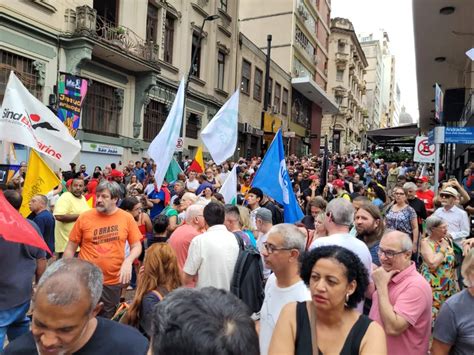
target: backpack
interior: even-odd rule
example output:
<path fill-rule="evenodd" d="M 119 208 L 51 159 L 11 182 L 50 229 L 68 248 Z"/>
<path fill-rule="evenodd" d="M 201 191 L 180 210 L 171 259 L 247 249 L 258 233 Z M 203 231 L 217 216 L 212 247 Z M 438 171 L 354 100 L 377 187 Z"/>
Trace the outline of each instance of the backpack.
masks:
<path fill-rule="evenodd" d="M 230 291 L 245 303 L 253 313 L 258 313 L 261 309 L 264 298 L 264 287 L 263 266 L 260 254 L 256 248 L 250 245 L 245 246 L 242 239 L 234 234 L 235 237 L 239 246 L 239 252 L 230 286 Z"/>

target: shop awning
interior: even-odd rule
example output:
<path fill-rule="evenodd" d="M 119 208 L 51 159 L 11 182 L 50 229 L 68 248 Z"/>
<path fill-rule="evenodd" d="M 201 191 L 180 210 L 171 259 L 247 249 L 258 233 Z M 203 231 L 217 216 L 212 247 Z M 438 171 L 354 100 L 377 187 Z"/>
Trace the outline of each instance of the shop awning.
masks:
<path fill-rule="evenodd" d="M 323 114 L 335 114 L 339 112 L 338 104 L 318 85 L 308 76 L 304 77 L 292 78 L 291 82 L 293 88 L 297 90 L 309 100 L 322 108 Z"/>
<path fill-rule="evenodd" d="M 409 124 L 395 127 L 385 128 L 373 130 L 367 132 L 367 138 L 373 142 L 377 144 L 394 145 L 401 145 L 405 146 L 414 145 L 416 137 L 419 133 L 419 129 L 416 124 Z"/>

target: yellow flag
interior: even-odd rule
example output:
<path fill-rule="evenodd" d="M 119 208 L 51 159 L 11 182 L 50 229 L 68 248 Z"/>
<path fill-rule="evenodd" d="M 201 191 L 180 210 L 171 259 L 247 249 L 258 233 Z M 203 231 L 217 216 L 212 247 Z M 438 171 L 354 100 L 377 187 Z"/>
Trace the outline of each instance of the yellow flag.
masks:
<path fill-rule="evenodd" d="M 31 150 L 31 152 L 22 194 L 23 200 L 20 210 L 20 213 L 26 218 L 31 212 L 29 208 L 29 203 L 32 197 L 37 194 L 41 194 L 45 195 L 55 187 L 60 184 L 60 181 L 56 175 L 34 150 Z"/>

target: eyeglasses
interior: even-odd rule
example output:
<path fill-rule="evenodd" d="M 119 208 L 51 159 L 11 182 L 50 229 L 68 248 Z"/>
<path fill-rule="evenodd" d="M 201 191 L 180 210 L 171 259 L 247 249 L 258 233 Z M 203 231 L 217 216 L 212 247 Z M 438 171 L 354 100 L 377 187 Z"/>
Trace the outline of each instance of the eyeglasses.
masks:
<path fill-rule="evenodd" d="M 447 198 L 454 197 L 452 195 L 446 194 L 440 194 L 440 197 L 443 198 Z"/>
<path fill-rule="evenodd" d="M 266 242 L 264 242 L 263 245 L 264 248 L 268 254 L 272 254 L 276 251 L 280 251 L 291 250 L 294 248 L 279 248 L 273 245 Z"/>
<path fill-rule="evenodd" d="M 399 196 L 404 195 L 405 195 L 405 193 L 399 192 L 395 192 L 394 195 L 401 195 Z"/>
<path fill-rule="evenodd" d="M 384 250 L 381 248 L 378 249 L 377 253 L 379 257 L 383 255 L 388 259 L 391 259 L 395 257 L 395 256 L 406 252 L 408 250 L 404 250 L 397 252 L 392 251 L 388 250 Z"/>

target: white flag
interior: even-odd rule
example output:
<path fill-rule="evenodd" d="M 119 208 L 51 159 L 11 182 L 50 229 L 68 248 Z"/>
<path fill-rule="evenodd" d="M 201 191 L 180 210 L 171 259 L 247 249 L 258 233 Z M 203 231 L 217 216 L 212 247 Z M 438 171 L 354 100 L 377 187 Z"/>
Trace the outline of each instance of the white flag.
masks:
<path fill-rule="evenodd" d="M 234 204 L 234 206 L 237 202 L 237 168 L 238 164 L 234 164 L 234 166 L 230 173 L 228 175 L 222 186 L 219 191 L 219 192 L 224 198 L 225 203 L 230 204 Z"/>
<path fill-rule="evenodd" d="M 183 76 L 175 98 L 175 99 L 165 122 L 161 130 L 151 143 L 148 149 L 148 154 L 154 161 L 156 165 L 155 178 L 157 186 L 160 187 L 163 182 L 165 176 L 176 148 L 176 144 L 179 137 L 183 114 L 184 106 L 184 91 L 185 81 Z"/>
<path fill-rule="evenodd" d="M 238 125 L 239 90 L 237 90 L 225 104 L 221 108 L 201 133 L 202 140 L 206 146 L 214 161 L 218 165 L 224 162 L 228 158 L 234 154 L 237 145 Z"/>
<path fill-rule="evenodd" d="M 68 170 L 69 164 L 79 152 L 81 148 L 80 142 L 74 139 L 67 128 L 59 118 L 39 100 L 30 93 L 23 85 L 11 70 L 1 109 L 0 124 L 0 140 L 3 140 L 24 145 L 32 148 L 41 153 L 54 159 L 61 168 Z"/>

